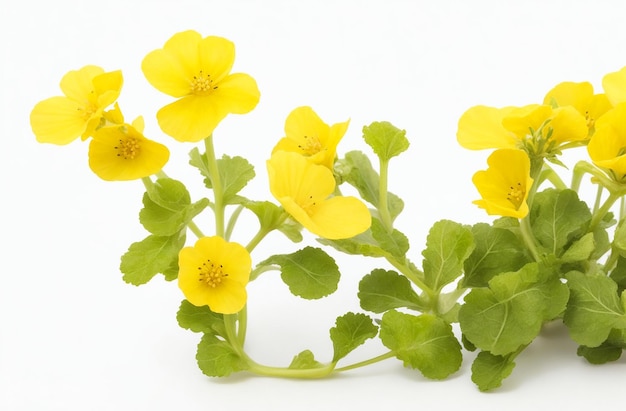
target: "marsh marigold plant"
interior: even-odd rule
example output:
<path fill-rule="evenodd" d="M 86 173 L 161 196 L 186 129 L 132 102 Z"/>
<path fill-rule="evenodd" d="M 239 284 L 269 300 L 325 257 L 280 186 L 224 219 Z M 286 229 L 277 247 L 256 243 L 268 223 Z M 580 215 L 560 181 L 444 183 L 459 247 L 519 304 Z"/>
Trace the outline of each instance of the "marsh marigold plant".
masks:
<path fill-rule="evenodd" d="M 195 357 L 200 371 L 210 377 L 225 377 L 237 372 L 285 378 L 323 378 L 394 358 L 430 379 L 441 380 L 460 371 L 466 351 L 475 351 L 470 378 L 482 392 L 500 387 L 547 324 L 564 328 L 579 347 L 576 353 L 594 365 L 618 360 L 626 347 L 626 67 L 604 75 L 601 92 L 588 81 L 564 81 L 521 106 L 494 107 L 486 104 L 468 108 L 458 119 L 457 142 L 470 150 L 489 150 L 486 168 L 465 179 L 477 188 L 476 206 L 485 211 L 486 221 L 472 224 L 445 219 L 433 223 L 420 253 L 411 248 L 412 233 L 398 227 L 401 220 L 410 228 L 428 218 L 419 210 L 406 210 L 402 198 L 388 189 L 396 158 L 410 149 L 409 137 L 420 140 L 419 151 L 429 150 L 418 130 L 408 132 L 386 121 L 374 121 L 357 132 L 349 120 L 328 124 L 307 104 L 282 112 L 265 111 L 270 127 L 254 126 L 246 136 L 229 136 L 219 125 L 229 114 L 246 114 L 255 108 L 261 96 L 254 77 L 233 71 L 236 47 L 230 40 L 189 30 L 173 34 L 163 46 L 138 57 L 131 69 L 143 72 L 148 83 L 166 96 L 166 105 L 151 115 L 140 115 L 127 124 L 120 109 L 122 73 L 90 65 L 68 72 L 61 80 L 61 95 L 35 102 L 29 118 L 36 141 L 64 145 L 78 139 L 88 141 L 88 166 L 101 181 L 122 181 L 143 187 L 138 220 L 146 234 L 123 253 L 119 267 L 124 281 L 137 286 L 156 280 L 176 283 L 182 300 L 176 318 L 181 327 L 200 334 Z M 247 339 L 248 319 L 280 323 L 281 327 L 301 327 L 301 320 L 289 325 L 282 311 L 247 313 L 260 307 L 249 297 L 275 299 L 274 292 L 258 295 L 253 283 L 275 271 L 286 286 L 276 292 L 289 292 L 299 299 L 320 300 L 337 291 L 342 276 L 358 277 L 357 306 L 340 312 L 328 332 L 329 355 L 321 356 L 306 348 L 290 354 L 291 361 L 280 365 L 263 365 L 251 357 Z M 194 169 L 184 182 L 167 173 L 171 145 L 190 147 L 188 165 Z M 265 164 L 253 165 L 240 153 L 218 155 L 221 138 L 241 139 L 240 148 L 265 152 Z M 439 175 L 436 169 L 430 176 L 411 175 L 407 193 L 420 201 L 437 193 L 425 193 L 419 180 Z M 157 123 L 165 135 L 144 135 L 144 118 Z M 377 338 L 374 355 L 349 355 Z M 368 151 L 342 150 L 361 135 Z M 582 158 L 572 166 L 564 151 L 578 151 Z M 281 336 L 272 336 L 271 351 L 280 350 Z M 256 165 L 267 171 L 267 179 L 256 180 Z M 247 191 L 249 183 L 262 184 L 263 190 Z M 337 118 L 350 119 L 349 106 Z M 297 299 L 282 309 L 297 310 Z M 256 198 L 252 193 L 267 192 L 267 197 Z M 365 272 L 363 261 L 376 267 Z M 589 200 L 587 187 L 597 194 Z"/>

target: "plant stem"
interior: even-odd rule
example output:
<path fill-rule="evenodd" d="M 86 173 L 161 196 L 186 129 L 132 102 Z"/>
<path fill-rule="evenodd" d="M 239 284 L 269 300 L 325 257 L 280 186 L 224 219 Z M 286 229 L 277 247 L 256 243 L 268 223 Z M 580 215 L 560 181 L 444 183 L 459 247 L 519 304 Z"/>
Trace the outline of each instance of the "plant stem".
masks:
<path fill-rule="evenodd" d="M 383 161 L 381 158 L 380 163 L 379 191 L 378 211 L 381 218 L 382 223 L 386 230 L 390 233 L 393 231 L 393 225 L 391 217 L 388 206 L 388 169 L 389 161 Z"/>
<path fill-rule="evenodd" d="M 204 139 L 206 151 L 205 156 L 206 156 L 214 197 L 215 230 L 217 235 L 223 238 L 225 234 L 224 223 L 224 217 L 223 190 L 216 158 L 213 141 L 213 136 L 211 135 Z"/>
<path fill-rule="evenodd" d="M 395 354 L 392 350 L 386 353 L 370 359 L 349 365 L 334 369 L 335 371 L 340 372 L 346 371 L 354 369 L 372 364 L 391 358 L 395 357 Z"/>
<path fill-rule="evenodd" d="M 528 215 L 526 217 L 520 220 L 520 231 L 522 235 L 523 240 L 535 261 L 539 262 L 541 258 L 536 245 L 535 241 L 530 225 L 530 221 Z"/>
<path fill-rule="evenodd" d="M 244 208 L 243 205 L 239 205 L 231 215 L 228 221 L 228 223 L 226 227 L 225 236 L 225 240 L 229 241 L 230 237 L 231 236 L 235 226 L 238 218 Z"/>

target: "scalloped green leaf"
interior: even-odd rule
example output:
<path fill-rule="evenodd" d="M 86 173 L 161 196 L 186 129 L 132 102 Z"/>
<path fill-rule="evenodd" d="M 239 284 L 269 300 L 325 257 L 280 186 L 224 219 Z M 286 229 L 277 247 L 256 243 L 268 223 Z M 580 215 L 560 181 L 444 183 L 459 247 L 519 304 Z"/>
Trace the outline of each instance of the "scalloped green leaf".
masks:
<path fill-rule="evenodd" d="M 236 352 L 226 341 L 219 339 L 212 334 L 204 334 L 197 348 L 196 360 L 201 371 L 206 375 L 212 377 L 222 377 L 227 376 L 235 372 L 246 370 L 248 366 L 245 360 L 240 357 Z"/>
<path fill-rule="evenodd" d="M 387 161 L 405 151 L 409 148 L 409 142 L 406 136 L 406 131 L 398 128 L 386 121 L 374 122 L 367 126 L 363 127 L 363 137 L 365 141 L 373 150 L 376 155 L 383 161 Z"/>
<path fill-rule="evenodd" d="M 486 351 L 481 351 L 475 359 L 472 365 L 472 380 L 478 387 L 482 391 L 492 390 L 501 386 L 503 380 L 511 374 L 516 364 L 512 359 L 516 357 L 512 355 L 499 356 L 501 355 L 494 355 Z"/>
<path fill-rule="evenodd" d="M 121 258 L 120 269 L 123 274 L 124 281 L 134 285 L 139 285 L 144 284 L 151 280 L 156 274 L 162 273 L 166 274 L 171 271 L 173 264 L 177 264 L 178 258 L 178 254 L 184 245 L 186 236 L 183 230 L 181 232 L 171 236 L 159 236 L 151 235 L 147 237 L 142 241 L 133 243 L 125 254 Z"/>
<path fill-rule="evenodd" d="M 202 333 L 215 334 L 224 337 L 226 336 L 223 314 L 214 313 L 208 306 L 196 306 L 192 304 L 187 300 L 183 300 L 177 313 L 177 320 L 181 328 L 187 329 L 193 332 Z"/>
<path fill-rule="evenodd" d="M 396 357 L 403 362 L 405 366 L 417 369 L 427 378 L 440 380 L 449 376 L 460 368 L 462 361 L 461 345 L 455 337 L 451 325 L 431 314 L 423 314 L 419 316 L 415 316 L 393 310 L 385 312 L 381 320 L 380 337 L 384 345 L 395 353 Z"/>
<path fill-rule="evenodd" d="M 422 300 L 414 290 L 406 277 L 393 271 L 387 271 L 383 269 L 374 269 L 371 273 L 363 277 L 359 284 L 359 290 L 358 294 L 361 308 L 376 313 L 382 313 L 389 310 L 397 308 L 407 308 L 419 311 L 424 311 L 426 307 Z"/>
<path fill-rule="evenodd" d="M 333 345 L 334 352 L 333 361 L 335 363 L 362 344 L 368 339 L 375 337 L 378 332 L 378 328 L 369 316 L 361 313 L 353 313 L 349 312 L 341 316 L 336 319 L 335 327 L 330 329 L 330 335 Z"/>

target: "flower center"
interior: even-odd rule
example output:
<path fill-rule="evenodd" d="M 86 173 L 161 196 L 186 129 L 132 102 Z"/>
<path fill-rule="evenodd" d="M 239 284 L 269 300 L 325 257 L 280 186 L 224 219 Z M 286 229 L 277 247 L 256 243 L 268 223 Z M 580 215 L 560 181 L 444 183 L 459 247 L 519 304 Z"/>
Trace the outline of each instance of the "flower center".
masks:
<path fill-rule="evenodd" d="M 81 112 L 81 117 L 82 117 L 84 121 L 88 121 L 98 110 L 98 107 L 94 104 L 90 102 L 86 102 L 84 106 L 82 107 L 77 108 L 79 109 L 77 110 Z"/>
<path fill-rule="evenodd" d="M 311 156 L 316 154 L 320 152 L 323 148 L 319 138 L 316 137 L 304 136 L 305 141 L 303 145 L 298 145 L 298 148 L 302 150 L 304 156 Z"/>
<path fill-rule="evenodd" d="M 213 90 L 218 88 L 217 86 L 213 86 L 213 81 L 210 74 L 204 74 L 201 69 L 197 76 L 193 76 L 193 78 L 190 84 L 190 88 L 191 94 L 204 95 L 208 94 Z"/>
<path fill-rule="evenodd" d="M 585 118 L 587 122 L 587 126 L 590 130 L 591 129 L 595 126 L 595 119 L 592 117 L 590 115 L 588 111 L 586 111 L 585 114 Z"/>
<path fill-rule="evenodd" d="M 300 204 L 301 208 L 310 216 L 313 214 L 316 207 L 316 202 L 313 198 L 313 196 L 309 196 L 307 199 Z"/>
<path fill-rule="evenodd" d="M 521 183 L 519 181 L 516 186 L 511 186 L 507 194 L 507 200 L 511 202 L 518 210 L 524 199 L 526 193 Z"/>
<path fill-rule="evenodd" d="M 223 278 L 229 276 L 223 270 L 223 266 L 215 264 L 209 260 L 208 260 L 198 267 L 199 275 L 199 281 L 203 282 L 212 288 L 216 287 L 222 282 Z"/>
<path fill-rule="evenodd" d="M 117 156 L 122 158 L 126 160 L 132 160 L 136 158 L 140 151 L 140 144 L 138 139 L 131 137 L 119 140 L 119 145 L 114 147 L 118 152 Z"/>

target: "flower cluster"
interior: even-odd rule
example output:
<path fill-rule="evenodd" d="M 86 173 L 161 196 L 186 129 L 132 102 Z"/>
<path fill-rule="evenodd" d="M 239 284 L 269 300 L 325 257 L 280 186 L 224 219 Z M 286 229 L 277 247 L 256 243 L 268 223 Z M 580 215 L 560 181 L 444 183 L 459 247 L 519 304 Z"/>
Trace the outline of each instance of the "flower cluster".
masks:
<path fill-rule="evenodd" d="M 176 316 L 180 326 L 202 335 L 196 355 L 199 368 L 208 376 L 221 377 L 237 372 L 294 378 L 320 378 L 394 357 L 431 379 L 442 380 L 462 368 L 462 350 L 479 350 L 472 366 L 472 379 L 480 390 L 495 389 L 513 371 L 515 360 L 550 322 L 562 323 L 579 346 L 578 354 L 594 364 L 617 360 L 626 346 L 626 67 L 603 78 L 604 94 L 596 94 L 589 82 L 559 84 L 546 94 L 541 104 L 499 108 L 478 105 L 467 110 L 458 121 L 457 142 L 471 150 L 492 149 L 486 170 L 477 171 L 472 179 L 482 198 L 473 202 L 498 220 L 469 226 L 449 220 L 435 221 L 428 234 L 420 265 L 412 261 L 409 237 L 396 227 L 396 218 L 404 211 L 404 200 L 387 190 L 392 160 L 410 148 L 406 132 L 383 120 L 362 128 L 362 137 L 373 153 L 374 163 L 363 151 L 338 152 L 339 144 L 348 133 L 350 120 L 329 125 L 309 106 L 296 107 L 286 116 L 283 135 L 276 131 L 266 152 L 267 185 L 275 201 L 247 198 L 244 189 L 255 176 L 254 166 L 241 156 L 215 155 L 220 122 L 230 114 L 245 114 L 256 108 L 261 94 L 252 75 L 232 72 L 236 49 L 230 40 L 189 31 L 174 34 L 162 47 L 146 54 L 140 66 L 146 79 L 158 91 L 174 99 L 154 115 L 169 144 L 190 144 L 189 160 L 209 195 L 194 202 L 185 184 L 167 175 L 168 147 L 145 137 L 143 116 L 127 124 L 118 104 L 123 81 L 121 71 L 109 71 L 90 65 L 67 73 L 61 80 L 62 95 L 36 103 L 29 119 L 38 142 L 65 145 L 79 138 L 89 140 L 89 167 L 101 180 L 139 180 L 145 188 L 138 220 L 149 234 L 131 245 L 121 258 L 120 269 L 126 282 L 139 286 L 161 274 L 166 281 L 176 281 L 184 299 Z M 293 295 L 305 299 L 321 299 L 337 290 L 341 273 L 333 253 L 380 261 L 385 265 L 361 276 L 357 297 L 362 311 L 339 315 L 329 333 L 333 358 L 320 363 L 309 349 L 296 354 L 288 367 L 266 366 L 254 361 L 245 351 L 249 284 L 268 271 L 277 271 Z M 290 253 L 276 253 L 254 261 L 251 252 L 271 235 L 281 235 L 298 245 L 310 234 L 315 242 Z M 564 165 L 563 150 L 586 147 L 591 163 L 583 159 L 574 166 L 569 187 L 552 167 Z M 376 336 L 387 350 L 371 358 L 346 365 L 338 365 L 354 350 Z M 586 174 L 597 187 L 597 196 L 591 209 L 580 197 L 579 189 Z M 250 234 L 250 224 L 239 230 L 243 212 L 258 219 L 257 231 Z M 616 216 L 612 206 L 622 200 Z"/>

